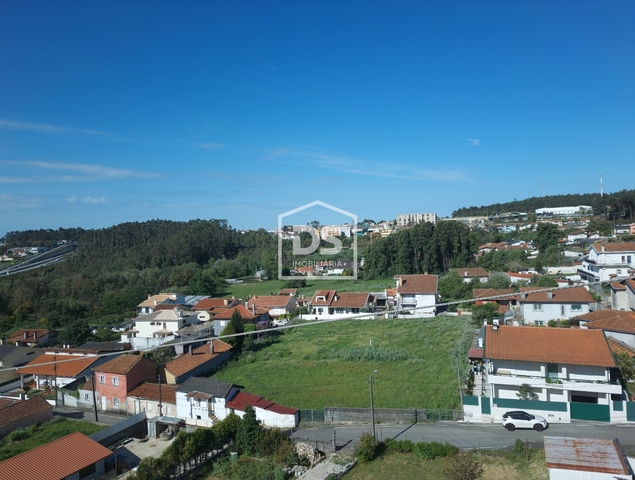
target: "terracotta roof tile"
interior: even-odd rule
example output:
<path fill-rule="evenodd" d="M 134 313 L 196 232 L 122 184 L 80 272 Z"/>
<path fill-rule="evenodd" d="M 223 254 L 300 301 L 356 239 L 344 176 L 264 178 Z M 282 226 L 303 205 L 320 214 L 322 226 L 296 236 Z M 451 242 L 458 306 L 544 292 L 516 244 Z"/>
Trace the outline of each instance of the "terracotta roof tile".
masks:
<path fill-rule="evenodd" d="M 147 400 L 155 401 L 159 401 L 159 384 L 157 383 L 144 382 L 128 393 L 128 397 L 136 397 Z M 161 383 L 161 399 L 162 403 L 176 404 L 176 390 L 180 385 Z"/>
<path fill-rule="evenodd" d="M 315 293 L 310 303 L 313 306 L 327 306 L 331 303 L 333 296 L 337 293 L 336 290 L 319 290 L 315 292 Z M 322 300 L 321 298 L 322 297 L 326 300 Z"/>
<path fill-rule="evenodd" d="M 549 292 L 544 291 L 532 293 L 532 290 L 542 287 L 525 287 L 520 289 L 519 302 L 524 303 L 593 303 L 594 301 L 590 293 L 583 287 L 578 287 L 554 289 Z M 521 295 L 526 293 L 526 299 Z M 548 293 L 552 293 L 551 298 Z"/>
<path fill-rule="evenodd" d="M 91 465 L 112 455 L 112 451 L 101 445 L 80 432 L 76 432 L 11 458 L 0 463 L 0 478 L 5 479 L 36 480 L 58 480 L 63 479 Z"/>
<path fill-rule="evenodd" d="M 209 342 L 193 350 L 193 354 L 186 353 L 166 364 L 165 369 L 177 377 L 182 375 L 208 362 L 217 357 L 222 353 L 228 351 L 232 348 L 229 344 L 217 339 L 212 340 L 214 348 L 214 354 L 211 353 Z"/>
<path fill-rule="evenodd" d="M 394 279 L 401 280 L 401 285 L 397 286 L 398 293 L 402 294 L 405 293 L 433 294 L 437 293 L 438 275 L 395 275 Z"/>
<path fill-rule="evenodd" d="M 280 295 L 293 295 L 297 294 L 297 288 L 283 288 L 277 293 Z"/>
<path fill-rule="evenodd" d="M 619 282 L 610 282 L 610 287 L 615 290 L 626 290 L 626 286 L 623 284 Z"/>
<path fill-rule="evenodd" d="M 473 296 L 475 299 L 493 297 L 497 296 L 508 295 L 508 297 L 499 299 L 496 300 L 504 300 L 516 298 L 516 292 L 512 289 L 502 289 L 482 288 L 473 289 Z"/>
<path fill-rule="evenodd" d="M 42 396 L 37 396 L 27 400 L 18 402 L 3 409 L 0 418 L 0 427 L 22 419 L 27 418 L 45 411 L 50 410 L 52 415 L 52 407 Z"/>
<path fill-rule="evenodd" d="M 499 326 L 495 332 L 491 326 L 486 326 L 484 357 L 492 359 L 564 364 L 607 367 L 615 367 L 615 363 L 603 332 L 598 330 L 533 327 L 523 327 Z"/>
<path fill-rule="evenodd" d="M 586 324 L 586 327 L 592 329 L 600 329 L 626 333 L 635 334 L 635 312 L 630 311 L 612 310 L 598 310 L 587 314 L 578 316 L 573 319 L 576 320 L 590 320 L 590 322 Z"/>
<path fill-rule="evenodd" d="M 269 308 L 275 308 L 286 307 L 291 300 L 291 296 L 287 295 L 277 295 L 275 296 L 254 296 L 248 300 L 246 307 L 250 309 L 252 304 L 254 304 L 256 308 L 260 307 Z"/>
<path fill-rule="evenodd" d="M 489 275 L 487 271 L 479 266 L 475 268 L 454 268 L 449 270 L 457 272 L 462 278 L 486 277 Z"/>
<path fill-rule="evenodd" d="M 254 320 L 258 316 L 266 313 L 270 310 L 262 307 L 255 307 L 255 315 L 252 314 L 251 309 L 248 310 L 244 305 L 238 305 L 217 314 L 214 318 L 216 320 L 230 320 L 232 316 L 234 311 L 239 311 L 242 320 L 250 322 Z"/>
<path fill-rule="evenodd" d="M 202 300 L 196 304 L 193 308 L 193 310 L 204 310 L 202 311 L 210 310 L 214 308 L 224 307 L 229 308 L 232 303 L 236 302 L 235 298 L 230 299 L 216 298 L 208 298 Z"/>
<path fill-rule="evenodd" d="M 635 357 L 635 349 L 624 343 L 616 339 L 611 337 L 607 337 L 608 344 L 611 350 L 614 354 L 620 353 L 624 353 L 628 354 L 631 358 Z"/>
<path fill-rule="evenodd" d="M 593 243 L 592 246 L 598 253 L 602 253 L 602 247 L 604 247 L 604 252 L 635 252 L 635 242 L 623 242 L 619 243 Z"/>
<path fill-rule="evenodd" d="M 135 355 L 123 354 L 95 368 L 95 372 L 117 374 L 124 375 L 128 373 L 137 363 L 143 359 L 146 361 L 152 361 L 141 355 Z"/>
<path fill-rule="evenodd" d="M 330 306 L 336 308 L 363 308 L 367 307 L 369 300 L 370 293 L 341 292 L 343 293 L 338 293 L 334 296 Z"/>
<path fill-rule="evenodd" d="M 88 368 L 100 358 L 95 356 L 59 355 L 44 354 L 30 362 L 26 365 L 17 370 L 17 374 L 30 374 L 66 377 L 70 378 L 75 377 Z"/>
<path fill-rule="evenodd" d="M 46 335 L 54 333 L 47 329 L 19 329 L 6 339 L 8 343 L 14 343 L 18 341 L 22 341 L 26 340 L 32 342 L 34 340 L 33 336 L 36 336 L 35 341 Z M 26 333 L 27 338 L 25 340 L 24 335 Z"/>

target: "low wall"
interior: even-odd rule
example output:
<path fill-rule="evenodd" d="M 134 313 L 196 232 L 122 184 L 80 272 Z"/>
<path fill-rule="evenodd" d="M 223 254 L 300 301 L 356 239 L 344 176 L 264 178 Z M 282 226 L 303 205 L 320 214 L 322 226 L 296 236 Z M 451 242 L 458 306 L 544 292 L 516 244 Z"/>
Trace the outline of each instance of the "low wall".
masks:
<path fill-rule="evenodd" d="M 439 410 L 417 409 L 394 409 L 374 408 L 375 423 L 412 423 L 445 420 L 462 420 L 462 412 L 457 410 Z M 326 407 L 324 410 L 324 421 L 328 423 L 351 422 L 357 423 L 362 422 L 371 423 L 371 412 L 369 408 L 352 408 Z"/>
<path fill-rule="evenodd" d="M 90 436 L 91 439 L 106 447 L 108 447 L 125 438 L 130 437 L 144 437 L 147 433 L 146 412 L 142 412 L 113 425 Z"/>

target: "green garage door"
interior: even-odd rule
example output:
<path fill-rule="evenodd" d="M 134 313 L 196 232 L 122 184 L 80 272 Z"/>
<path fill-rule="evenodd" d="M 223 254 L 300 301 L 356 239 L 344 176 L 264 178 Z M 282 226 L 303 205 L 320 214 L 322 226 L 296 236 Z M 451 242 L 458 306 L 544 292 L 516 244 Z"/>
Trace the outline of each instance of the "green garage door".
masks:
<path fill-rule="evenodd" d="M 603 405 L 587 403 L 570 402 L 571 414 L 571 419 L 574 420 L 600 421 L 601 422 L 610 422 L 610 405 Z"/>

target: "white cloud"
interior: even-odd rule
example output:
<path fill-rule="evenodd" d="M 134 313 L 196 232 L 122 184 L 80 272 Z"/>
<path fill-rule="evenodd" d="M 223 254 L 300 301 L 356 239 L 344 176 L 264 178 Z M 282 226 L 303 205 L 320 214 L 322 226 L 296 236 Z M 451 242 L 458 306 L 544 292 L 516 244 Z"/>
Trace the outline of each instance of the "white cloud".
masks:
<path fill-rule="evenodd" d="M 24 130 L 58 134 L 77 133 L 96 135 L 107 135 L 107 132 L 93 130 L 68 127 L 64 127 L 47 124 L 41 124 L 29 122 L 25 122 L 6 119 L 0 119 L 0 129 L 13 130 Z"/>
<path fill-rule="evenodd" d="M 481 146 L 480 139 L 477 139 L 467 138 L 467 144 L 471 146 L 476 146 L 480 147 Z"/>
<path fill-rule="evenodd" d="M 85 197 L 81 199 L 82 204 L 83 203 L 100 204 L 102 204 L 107 203 L 107 199 L 105 197 L 101 197 L 97 198 L 88 196 L 90 197 Z"/>
<path fill-rule="evenodd" d="M 17 167 L 29 172 L 17 177 L 0 177 L 0 183 L 73 182 L 105 181 L 135 178 L 146 179 L 152 179 L 159 178 L 160 174 L 98 165 L 60 162 L 27 161 L 5 160 L 0 160 L 0 165 L 5 165 L 8 167 Z M 51 175 L 45 175 L 42 173 L 47 171 L 60 173 Z M 62 174 L 62 172 L 72 172 L 69 174 Z"/>
<path fill-rule="evenodd" d="M 73 196 L 68 199 L 71 202 L 75 202 L 77 198 L 76 196 Z"/>

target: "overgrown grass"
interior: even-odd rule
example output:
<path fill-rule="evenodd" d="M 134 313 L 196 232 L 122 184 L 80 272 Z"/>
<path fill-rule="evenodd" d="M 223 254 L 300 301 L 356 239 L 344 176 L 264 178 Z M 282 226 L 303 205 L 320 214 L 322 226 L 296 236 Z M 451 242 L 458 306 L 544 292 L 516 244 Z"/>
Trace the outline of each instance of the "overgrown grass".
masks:
<path fill-rule="evenodd" d="M 405 453 L 387 453 L 368 463 L 356 465 L 349 473 L 344 476 L 342 480 L 373 480 L 377 479 L 420 480 L 435 480 L 444 479 L 443 468 L 447 462 L 447 457 L 429 461 L 422 460 L 413 454 Z M 483 464 L 484 472 L 481 478 L 489 480 L 548 480 L 548 471 L 546 467 L 544 452 L 538 450 L 533 453 L 529 462 L 524 458 L 514 458 L 509 455 L 498 452 L 474 452 L 471 456 Z"/>
<path fill-rule="evenodd" d="M 395 288 L 395 280 L 392 278 L 369 280 L 335 280 L 327 278 L 323 280 L 313 280 L 308 277 L 306 287 L 298 289 L 298 294 L 306 296 L 312 296 L 316 290 L 332 289 L 345 292 L 382 291 L 386 288 Z M 278 291 L 283 288 L 286 281 L 280 280 L 269 280 L 262 282 L 247 282 L 239 284 L 228 284 L 223 286 L 222 295 L 226 297 L 230 297 L 245 298 L 250 295 L 264 295 L 277 294 Z"/>
<path fill-rule="evenodd" d="M 353 407 L 369 407 L 369 378 L 374 369 L 379 370 L 374 376 L 374 399 L 376 408 L 459 408 L 456 362 L 449 352 L 459 346 L 461 351 L 467 352 L 473 331 L 469 317 L 438 317 L 431 319 L 352 320 L 286 330 L 266 345 L 258 345 L 256 351 L 248 351 L 213 376 L 243 386 L 247 391 L 288 406 L 319 409 L 328 406 Z M 403 356 L 408 360 L 401 360 L 381 355 L 371 359 L 352 355 L 340 359 L 334 352 L 364 352 L 372 342 L 373 349 Z"/>
<path fill-rule="evenodd" d="M 74 432 L 78 431 L 88 436 L 98 431 L 102 430 L 105 426 L 87 422 L 67 419 L 65 418 L 57 417 L 52 420 L 37 426 L 31 426 L 24 429 L 19 429 L 14 431 L 0 441 L 0 461 L 2 461 L 57 439 Z"/>

